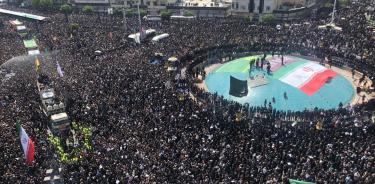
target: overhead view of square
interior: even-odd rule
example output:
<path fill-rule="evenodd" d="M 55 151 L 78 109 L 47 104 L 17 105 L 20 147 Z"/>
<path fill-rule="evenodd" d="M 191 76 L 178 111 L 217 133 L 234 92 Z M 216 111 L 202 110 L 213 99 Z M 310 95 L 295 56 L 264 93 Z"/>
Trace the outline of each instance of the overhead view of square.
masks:
<path fill-rule="evenodd" d="M 130 184 L 134 183 L 153 184 L 185 183 L 252 184 L 375 184 L 375 0 L 369 0 L 111 0 L 8 0 L 0 2 L 0 139 L 2 146 L 0 150 L 0 183 L 85 184 Z"/>

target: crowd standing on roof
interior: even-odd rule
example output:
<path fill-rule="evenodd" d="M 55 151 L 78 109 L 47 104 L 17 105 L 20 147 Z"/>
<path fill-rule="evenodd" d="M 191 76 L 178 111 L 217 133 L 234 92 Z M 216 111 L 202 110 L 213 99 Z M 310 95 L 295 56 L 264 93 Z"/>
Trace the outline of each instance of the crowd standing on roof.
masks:
<path fill-rule="evenodd" d="M 68 183 L 286 183 L 290 178 L 321 183 L 375 183 L 374 140 L 374 127 L 367 114 L 362 111 L 362 106 L 344 107 L 334 110 L 314 110 L 303 112 L 280 112 L 264 107 L 251 107 L 248 117 L 236 122 L 236 114 L 242 107 L 235 103 L 225 101 L 219 97 L 213 97 L 192 86 L 191 81 L 187 81 L 190 90 L 198 99 L 184 95 L 174 86 L 165 85 L 172 80 L 162 65 L 152 65 L 147 61 L 156 52 L 179 58 L 193 53 L 198 50 L 214 46 L 237 45 L 252 45 L 253 49 L 265 52 L 291 52 L 295 50 L 325 57 L 342 57 L 345 62 L 372 79 L 374 75 L 374 42 L 372 29 L 366 27 L 365 13 L 373 14 L 367 11 L 369 1 L 361 1 L 337 13 L 337 25 L 343 28 L 342 32 L 326 29 L 317 29 L 319 25 L 327 23 L 329 19 L 307 20 L 278 30 L 275 25 L 253 24 L 240 19 L 200 19 L 185 21 L 164 21 L 157 23 L 144 22 L 142 26 L 170 34 L 169 39 L 164 39 L 155 44 L 148 42 L 138 45 L 125 40 L 124 36 L 137 30 L 138 19 L 128 18 L 128 30 L 123 30 L 121 18 L 104 16 L 99 17 L 80 14 L 69 15 L 70 22 L 66 22 L 63 13 L 46 13 L 50 20 L 42 23 L 23 21 L 36 37 L 40 50 L 47 51 L 47 55 L 41 58 L 41 71 L 50 77 L 58 94 L 66 103 L 69 116 L 75 121 L 88 123 L 93 128 L 92 143 L 93 150 L 78 162 L 65 165 L 63 176 Z M 40 183 L 49 164 L 47 159 L 52 149 L 46 140 L 46 125 L 39 109 L 39 100 L 35 84 L 36 75 L 32 62 L 19 61 L 5 62 L 11 58 L 25 53 L 21 39 L 8 26 L 0 29 L 1 40 L 0 53 L 1 72 L 16 72 L 12 80 L 2 80 L 0 91 L 0 123 L 2 150 L 0 179 L 6 183 Z M 34 165 L 30 167 L 25 166 L 14 125 L 17 120 L 21 121 L 24 127 L 35 142 L 36 153 Z M 54 62 L 59 62 L 64 71 L 64 77 L 58 77 Z M 78 23 L 78 30 L 72 30 L 69 23 Z M 323 121 L 323 127 L 316 128 L 316 121 Z M 93 55 L 96 50 L 104 51 L 100 56 Z M 213 107 L 209 99 L 214 99 L 218 105 Z M 189 64 L 188 60 L 182 64 Z"/>

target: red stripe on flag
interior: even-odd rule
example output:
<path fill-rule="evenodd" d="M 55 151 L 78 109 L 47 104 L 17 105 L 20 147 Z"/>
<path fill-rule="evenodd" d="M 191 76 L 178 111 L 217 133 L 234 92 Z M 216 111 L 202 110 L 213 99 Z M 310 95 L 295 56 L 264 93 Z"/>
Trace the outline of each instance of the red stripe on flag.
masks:
<path fill-rule="evenodd" d="M 32 165 L 32 163 L 34 159 L 34 155 L 35 151 L 34 144 L 30 138 L 28 140 L 28 149 L 26 153 L 26 162 L 28 165 Z"/>
<path fill-rule="evenodd" d="M 317 74 L 308 82 L 304 85 L 305 86 L 300 87 L 300 91 L 301 90 L 306 93 L 306 94 L 311 95 L 314 93 L 323 86 L 328 79 L 332 77 L 336 76 L 336 74 L 334 71 L 330 70 L 324 70 L 324 71 Z"/>

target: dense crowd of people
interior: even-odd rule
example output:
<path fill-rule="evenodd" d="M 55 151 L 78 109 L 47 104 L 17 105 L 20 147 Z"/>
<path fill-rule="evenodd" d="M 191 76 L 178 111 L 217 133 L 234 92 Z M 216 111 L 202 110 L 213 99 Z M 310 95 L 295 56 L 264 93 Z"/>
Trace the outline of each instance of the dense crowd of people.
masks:
<path fill-rule="evenodd" d="M 44 13 L 33 10 L 6 7 L 15 10 L 31 12 L 49 17 L 46 22 L 23 21 L 37 40 L 39 47 L 45 54 L 39 58 L 41 62 L 40 72 L 50 77 L 59 98 L 64 99 L 71 120 L 87 124 L 93 128 L 92 149 L 81 161 L 63 165 L 63 176 L 66 183 L 287 183 L 289 178 L 322 183 L 375 183 L 374 140 L 375 131 L 370 114 L 363 110 L 365 105 L 347 106 L 332 110 L 308 110 L 301 112 L 283 112 L 264 107 L 245 107 L 205 92 L 195 86 L 192 74 L 188 72 L 183 85 L 166 71 L 163 64 L 150 64 L 149 60 L 156 53 L 162 53 L 166 56 L 181 58 L 180 67 L 191 67 L 196 53 L 211 47 L 222 48 L 231 46 L 235 49 L 242 48 L 265 52 L 298 52 L 323 58 L 337 57 L 342 59 L 337 64 L 349 65 L 373 80 L 375 72 L 374 32 L 373 28 L 367 27 L 366 16 L 374 17 L 373 12 L 368 9 L 370 1 L 364 0 L 339 10 L 335 22 L 343 30 L 319 29 L 318 26 L 328 23 L 329 19 L 306 19 L 282 25 L 281 30 L 272 24 L 252 23 L 242 19 L 216 18 L 200 18 L 195 20 L 179 21 L 142 22 L 144 28 L 152 28 L 161 33 L 169 33 L 169 37 L 156 43 L 145 42 L 140 45 L 127 40 L 126 35 L 139 31 L 137 18 L 127 18 L 127 31 L 123 28 L 122 18 L 116 16 L 75 14 L 69 15 L 69 23 L 61 13 Z M 0 38 L 4 44 L 0 47 L 1 80 L 0 95 L 0 129 L 3 133 L 0 139 L 2 145 L 0 161 L 3 165 L 0 174 L 1 181 L 7 183 L 40 183 L 51 163 L 49 158 L 53 156 L 53 149 L 47 140 L 46 120 L 39 108 L 39 98 L 35 83 L 36 75 L 33 59 L 25 57 L 12 58 L 26 53 L 22 40 L 8 25 L 0 28 Z M 35 142 L 35 160 L 32 166 L 25 165 L 14 125 L 18 119 Z M 64 76 L 60 78 L 56 71 L 56 61 L 64 69 Z M 15 76 L 5 79 L 5 74 L 13 72 Z M 317 122 L 322 122 L 322 127 L 317 128 Z M 78 28 L 73 28 L 72 23 L 78 24 Z M 244 118 L 237 118 L 239 111 Z M 12 18 L 1 19 L 5 23 Z M 102 51 L 96 56 L 95 51 Z"/>

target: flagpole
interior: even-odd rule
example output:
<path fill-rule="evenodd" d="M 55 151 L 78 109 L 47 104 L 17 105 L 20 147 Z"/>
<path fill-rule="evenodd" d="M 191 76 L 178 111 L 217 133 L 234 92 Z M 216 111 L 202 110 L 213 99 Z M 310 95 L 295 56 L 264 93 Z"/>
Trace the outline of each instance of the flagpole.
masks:
<path fill-rule="evenodd" d="M 123 21 L 124 31 L 125 33 L 127 29 L 126 22 L 126 12 L 125 11 L 126 1 L 124 0 L 123 11 Z"/>
<path fill-rule="evenodd" d="M 332 24 L 334 23 L 334 18 L 336 10 L 336 6 L 337 0 L 335 0 L 334 3 L 332 15 L 331 25 Z"/>
<path fill-rule="evenodd" d="M 140 0 L 138 0 L 137 9 L 138 7 L 138 14 L 139 24 L 140 28 L 139 26 L 140 35 L 139 33 L 140 39 L 139 37 L 140 44 L 142 40 L 142 28 L 140 14 L 139 3 L 140 5 Z"/>

